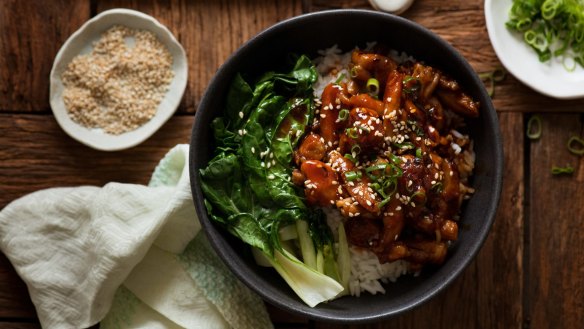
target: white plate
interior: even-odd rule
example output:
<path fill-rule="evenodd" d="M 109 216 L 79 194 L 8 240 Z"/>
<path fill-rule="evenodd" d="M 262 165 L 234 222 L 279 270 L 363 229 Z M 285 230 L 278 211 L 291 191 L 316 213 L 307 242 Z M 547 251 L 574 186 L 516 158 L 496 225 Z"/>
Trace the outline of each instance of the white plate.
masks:
<path fill-rule="evenodd" d="M 523 35 L 510 31 L 505 24 L 509 17 L 509 12 L 513 0 L 486 0 L 484 7 L 487 28 L 490 40 L 499 59 L 508 71 L 525 84 L 544 95 L 560 99 L 571 99 L 584 97 L 584 69 L 578 65 L 574 71 L 570 72 L 565 69 L 561 58 L 554 58 L 550 61 L 545 63 L 540 62 L 536 53 L 523 40 Z"/>
<path fill-rule="evenodd" d="M 57 121 L 64 131 L 73 138 L 84 144 L 99 150 L 110 151 L 120 150 L 132 147 L 147 139 L 163 125 L 173 114 L 180 103 L 186 87 L 188 70 L 185 51 L 168 29 L 152 17 L 137 11 L 125 9 L 113 9 L 101 13 L 88 21 L 67 40 L 57 54 L 50 75 L 50 104 Z M 145 124 L 135 130 L 118 135 L 107 134 L 98 129 L 89 129 L 78 124 L 71 120 L 64 105 L 62 94 L 64 88 L 61 79 L 61 75 L 73 58 L 80 54 L 90 52 L 94 42 L 100 39 L 101 35 L 113 25 L 123 25 L 133 29 L 140 29 L 147 30 L 155 34 L 161 43 L 165 45 L 173 57 L 173 65 L 174 77 L 170 85 L 169 90 L 161 102 L 154 117 Z"/>

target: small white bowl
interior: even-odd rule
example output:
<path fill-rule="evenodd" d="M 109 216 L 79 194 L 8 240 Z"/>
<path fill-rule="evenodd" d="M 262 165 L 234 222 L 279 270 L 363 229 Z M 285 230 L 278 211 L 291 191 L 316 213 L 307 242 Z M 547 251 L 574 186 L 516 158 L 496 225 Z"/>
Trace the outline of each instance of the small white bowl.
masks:
<path fill-rule="evenodd" d="M 86 145 L 99 150 L 108 151 L 113 151 L 125 149 L 135 146 L 148 138 L 162 126 L 173 114 L 180 103 L 186 87 L 188 70 L 185 51 L 169 30 L 152 17 L 137 11 L 125 9 L 112 9 L 101 13 L 88 21 L 78 30 L 69 37 L 57 54 L 50 75 L 50 104 L 56 120 L 65 132 L 73 138 Z M 135 130 L 117 135 L 108 134 L 99 129 L 89 129 L 73 121 L 69 116 L 62 97 L 64 87 L 61 80 L 62 73 L 67 69 L 67 65 L 78 55 L 91 52 L 93 43 L 100 39 L 101 35 L 114 25 L 122 25 L 132 29 L 146 30 L 155 34 L 159 40 L 168 50 L 173 58 L 173 65 L 174 77 L 165 96 L 159 105 L 155 116 L 149 121 Z"/>
<path fill-rule="evenodd" d="M 562 62 L 561 58 L 552 58 L 549 62 L 541 63 L 536 53 L 523 39 L 523 35 L 510 31 L 505 24 L 509 18 L 509 12 L 513 0 L 486 0 L 484 7 L 487 29 L 491 43 L 499 59 L 508 71 L 525 84 L 536 91 L 545 95 L 559 99 L 572 99 L 584 97 L 584 69 L 578 65 L 573 72 L 567 71 Z"/>

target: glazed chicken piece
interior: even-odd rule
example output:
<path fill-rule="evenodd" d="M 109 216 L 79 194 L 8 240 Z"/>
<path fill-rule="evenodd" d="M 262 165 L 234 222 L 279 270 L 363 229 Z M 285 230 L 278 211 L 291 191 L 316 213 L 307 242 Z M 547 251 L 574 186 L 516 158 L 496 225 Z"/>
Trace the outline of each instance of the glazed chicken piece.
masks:
<path fill-rule="evenodd" d="M 379 81 L 380 86 L 385 84 L 389 72 L 397 67 L 397 64 L 391 59 L 389 57 L 374 53 L 361 51 L 362 50 L 356 50 L 352 52 L 350 70 L 352 78 L 356 80 L 366 82 L 368 79 L 373 77 Z"/>
<path fill-rule="evenodd" d="M 306 176 L 305 187 L 305 193 L 306 199 L 309 204 L 325 207 L 332 206 L 337 198 L 337 189 L 339 185 L 336 173 L 332 169 L 329 165 L 317 160 L 306 160 L 301 166 L 301 171 L 305 178 Z"/>
<path fill-rule="evenodd" d="M 380 200 L 376 196 L 372 189 L 369 186 L 370 181 L 368 177 L 359 170 L 355 170 L 354 164 L 348 159 L 343 156 L 337 151 L 332 151 L 329 156 L 332 166 L 339 174 L 343 187 L 356 202 L 358 202 L 361 207 L 367 211 L 375 214 L 379 213 L 380 209 L 379 204 Z M 355 174 L 358 178 L 353 179 L 350 177 Z M 348 174 L 350 178 L 346 178 Z"/>
<path fill-rule="evenodd" d="M 295 151 L 294 156 L 295 162 L 300 165 L 307 160 L 317 160 L 322 161 L 326 154 L 326 146 L 324 143 L 324 139 L 319 135 L 314 133 L 310 133 L 303 139 L 298 149 Z"/>
<path fill-rule="evenodd" d="M 378 148 L 383 145 L 384 136 L 383 133 L 383 122 L 379 119 L 376 111 L 371 109 L 360 107 L 358 107 L 351 110 L 349 116 L 349 121 L 350 123 L 343 133 L 340 139 L 340 148 L 342 153 L 352 153 L 357 151 L 351 149 L 357 144 L 360 152 L 367 152 L 373 149 Z"/>

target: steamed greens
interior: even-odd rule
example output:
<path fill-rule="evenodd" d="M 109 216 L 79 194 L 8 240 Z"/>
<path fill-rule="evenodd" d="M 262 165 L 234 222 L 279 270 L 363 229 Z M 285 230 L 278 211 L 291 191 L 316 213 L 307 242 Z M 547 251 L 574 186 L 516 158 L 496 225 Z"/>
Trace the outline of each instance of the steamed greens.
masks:
<path fill-rule="evenodd" d="M 563 56 L 566 69 L 571 70 L 575 69 L 575 62 L 584 67 L 584 0 L 513 0 L 508 20 L 506 24 L 509 28 L 523 34 L 525 42 L 529 44 L 537 53 L 540 61 L 545 62 L 556 56 Z M 566 59 L 572 59 L 574 65 L 570 65 Z"/>
<path fill-rule="evenodd" d="M 302 190 L 292 184 L 291 179 L 293 150 L 305 132 L 314 115 L 313 92 L 312 86 L 318 77 L 311 61 L 305 56 L 300 56 L 289 73 L 267 72 L 251 87 L 240 74 L 235 77 L 228 92 L 224 116 L 216 118 L 212 124 L 216 145 L 214 157 L 200 173 L 207 211 L 211 219 L 225 227 L 229 232 L 254 248 L 254 255 L 259 263 L 272 265 L 304 302 L 313 307 L 319 303 L 332 299 L 347 290 L 350 267 L 348 247 L 342 224 L 339 230 L 339 245 L 336 251 L 332 234 L 321 211 L 308 208 L 304 202 Z"/>

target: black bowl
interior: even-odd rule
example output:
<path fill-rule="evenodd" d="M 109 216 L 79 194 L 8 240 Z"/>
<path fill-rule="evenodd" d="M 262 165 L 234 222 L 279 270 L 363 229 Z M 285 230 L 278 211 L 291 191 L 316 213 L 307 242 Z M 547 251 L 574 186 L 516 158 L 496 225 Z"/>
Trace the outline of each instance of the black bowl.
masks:
<path fill-rule="evenodd" d="M 367 10 L 332 10 L 303 15 L 279 23 L 260 33 L 246 43 L 231 56 L 218 71 L 206 90 L 196 114 L 192 135 L 190 153 L 190 170 L 192 191 L 197 213 L 206 234 L 215 250 L 236 276 L 271 304 L 302 316 L 320 320 L 351 323 L 379 320 L 412 309 L 444 290 L 474 258 L 488 234 L 493 222 L 501 190 L 503 158 L 501 139 L 496 112 L 482 83 L 470 65 L 452 46 L 432 32 L 413 22 L 400 17 Z M 449 251 L 449 256 L 442 266 L 424 271 L 419 277 L 405 276 L 387 287 L 387 294 L 377 295 L 364 294 L 360 297 L 344 297 L 312 308 L 303 303 L 273 269 L 258 267 L 244 245 L 210 220 L 205 210 L 198 171 L 206 166 L 212 153 L 213 140 L 210 122 L 221 114 L 224 107 L 227 89 L 236 73 L 241 72 L 254 76 L 280 67 L 289 53 L 304 53 L 312 57 L 317 56 L 317 50 L 326 48 L 336 44 L 346 52 L 357 46 L 363 46 L 370 41 L 375 41 L 412 56 L 446 72 L 458 81 L 473 98 L 481 102 L 481 110 L 479 119 L 467 121 L 468 130 L 475 143 L 476 161 L 475 173 L 472 184 L 477 193 L 464 205 L 461 218 L 463 227 L 458 240 Z"/>

